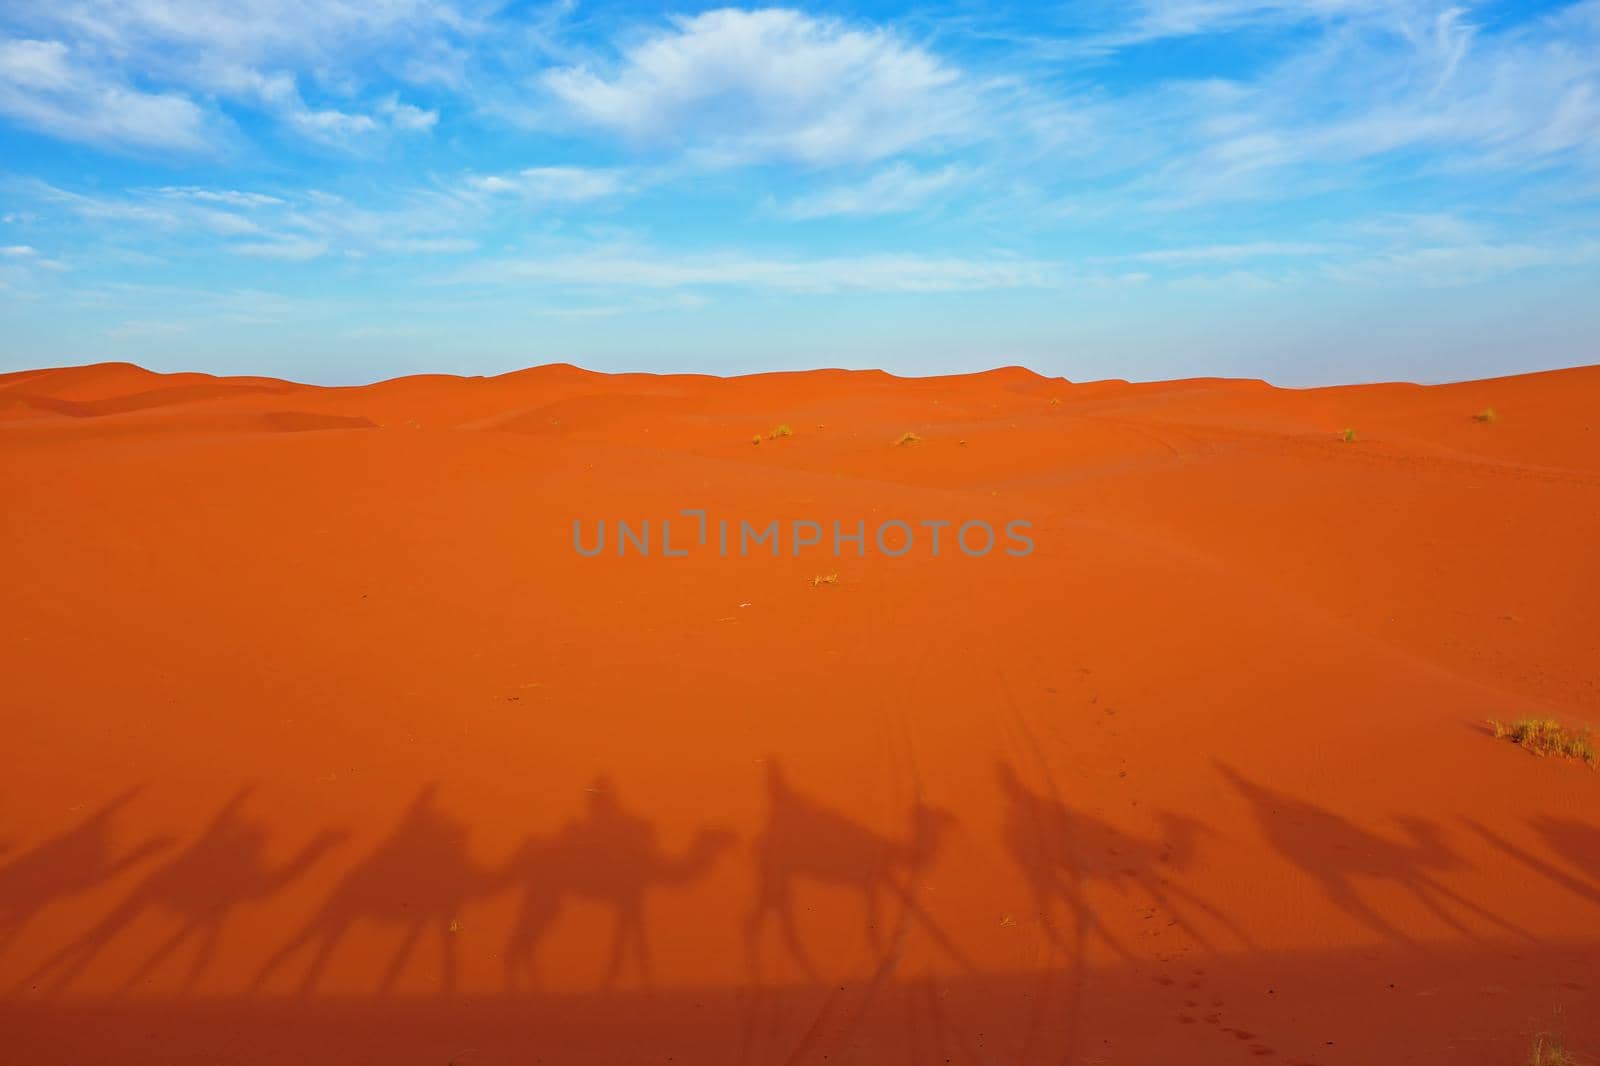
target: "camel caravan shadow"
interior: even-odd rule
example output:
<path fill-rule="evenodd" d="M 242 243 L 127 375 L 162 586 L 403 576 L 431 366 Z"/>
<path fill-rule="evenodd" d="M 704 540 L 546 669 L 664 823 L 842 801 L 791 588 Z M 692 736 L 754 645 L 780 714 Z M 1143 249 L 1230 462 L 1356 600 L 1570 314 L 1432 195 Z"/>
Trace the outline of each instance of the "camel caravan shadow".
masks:
<path fill-rule="evenodd" d="M 626 983 L 648 991 L 655 980 L 650 911 L 659 895 L 690 890 L 718 872 L 738 843 L 732 830 L 712 823 L 693 830 L 681 847 L 664 847 L 653 819 L 630 807 L 612 780 L 596 777 L 577 814 L 548 831 L 527 834 L 503 858 L 485 862 L 473 852 L 468 823 L 441 807 L 436 786 L 421 787 L 381 839 L 351 861 L 293 934 L 240 976 L 248 993 L 316 996 L 356 927 L 380 951 L 367 979 L 376 997 L 392 997 L 418 955 L 435 959 L 439 998 L 460 992 L 458 921 L 465 910 L 490 899 L 509 902 L 509 920 L 497 957 L 507 998 L 540 993 L 540 960 L 553 933 L 574 907 L 596 908 L 610 921 L 609 938 L 597 953 L 599 993 Z M 35 945 L 43 934 L 40 912 L 62 900 L 128 883 L 115 904 L 83 932 L 50 945 L 9 991 L 12 996 L 63 994 L 96 969 L 102 985 L 127 991 L 167 973 L 181 996 L 220 982 L 209 975 L 233 924 L 325 866 L 348 845 L 348 832 L 327 829 L 275 849 L 268 824 L 250 813 L 251 789 L 231 795 L 187 841 L 158 834 L 130 840 L 118 829 L 139 790 L 118 794 L 67 829 L 36 843 L 14 842 L 0 858 L 0 964 L 9 960 L 24 929 Z M 868 983 L 887 980 L 913 934 L 969 978 L 983 977 L 958 937 L 928 908 L 922 882 L 948 854 L 957 817 L 913 793 L 886 827 L 873 826 L 796 784 L 779 760 L 766 760 L 764 817 L 749 846 L 751 886 L 728 920 L 740 934 L 749 988 L 763 988 L 772 950 L 811 987 L 831 987 L 843 962 L 835 952 L 819 965 L 809 893 L 825 889 L 845 910 L 831 919 L 830 941 L 857 922 Z M 1190 816 L 1157 812 L 1146 831 L 1128 830 L 1070 806 L 1048 779 L 1034 786 L 1008 761 L 994 766 L 1000 813 L 996 838 L 1061 972 L 1080 975 L 1094 941 L 1129 963 L 1140 958 L 1122 923 L 1101 921 L 1109 893 L 1151 913 L 1158 909 L 1202 948 L 1255 947 L 1246 931 L 1186 882 L 1199 869 L 1209 830 Z M 1370 887 L 1404 888 L 1439 922 L 1471 938 L 1486 927 L 1526 938 L 1526 933 L 1450 888 L 1447 875 L 1465 865 L 1437 826 L 1417 818 L 1397 819 L 1397 833 L 1377 832 L 1218 766 L 1252 813 L 1262 838 L 1288 865 L 1304 872 L 1346 916 L 1388 939 L 1411 944 L 1410 930 L 1362 896 Z M 1600 904 L 1600 829 L 1568 818 L 1546 817 L 1531 821 L 1543 858 L 1474 826 L 1510 858 Z M 128 959 L 126 972 L 109 973 L 113 955 Z"/>
<path fill-rule="evenodd" d="M 600 775 L 588 788 L 583 812 L 550 832 L 527 834 L 503 862 L 482 862 L 471 847 L 469 824 L 440 807 L 436 785 L 421 787 L 386 834 L 350 864 L 299 928 L 251 973 L 247 994 L 289 991 L 303 999 L 318 994 L 331 964 L 355 929 L 386 931 L 371 990 L 379 998 L 392 996 L 420 951 L 437 961 L 437 994 L 447 998 L 459 993 L 458 919 L 471 905 L 511 894 L 515 910 L 499 952 L 504 994 L 512 998 L 540 990 L 539 960 L 544 943 L 572 903 L 609 911 L 611 929 L 598 988 L 604 994 L 628 978 L 644 990 L 654 981 L 648 904 L 655 894 L 686 889 L 707 877 L 738 841 L 730 828 L 702 825 L 680 851 L 662 848 L 654 822 L 626 805 L 612 780 Z M 116 942 L 148 929 L 153 914 L 171 926 L 123 976 L 123 992 L 182 962 L 178 994 L 193 994 L 242 908 L 267 902 L 314 871 L 349 840 L 343 829 L 313 833 L 285 858 L 273 862 L 269 827 L 248 813 L 250 788 L 232 795 L 186 844 L 156 835 L 119 850 L 115 825 L 137 790 L 119 795 L 72 828 L 0 863 L 0 952 L 46 904 L 101 886 L 142 865 L 149 867 L 100 921 L 53 951 L 10 991 L 50 996 L 67 991 Z M 828 982 L 801 930 L 795 893 L 820 887 L 858 897 L 869 972 L 884 980 L 913 930 L 969 976 L 980 971 L 954 937 L 917 898 L 918 882 L 935 866 L 958 823 L 954 814 L 919 799 L 908 804 L 899 831 L 874 828 L 794 785 L 777 759 L 766 760 L 766 818 L 751 844 L 753 889 L 740 926 L 751 984 L 761 985 L 763 948 L 772 941 L 812 984 Z M 1135 884 L 1156 904 L 1193 910 L 1232 928 L 1209 903 L 1170 882 L 1192 862 L 1202 829 L 1191 820 L 1164 815 L 1156 837 L 1128 835 L 1030 790 L 1003 764 L 998 776 L 1008 815 L 1001 837 L 1042 913 L 1064 908 L 1079 941 L 1095 932 L 1127 958 L 1129 951 L 1096 924 L 1085 890 L 1098 881 Z"/>

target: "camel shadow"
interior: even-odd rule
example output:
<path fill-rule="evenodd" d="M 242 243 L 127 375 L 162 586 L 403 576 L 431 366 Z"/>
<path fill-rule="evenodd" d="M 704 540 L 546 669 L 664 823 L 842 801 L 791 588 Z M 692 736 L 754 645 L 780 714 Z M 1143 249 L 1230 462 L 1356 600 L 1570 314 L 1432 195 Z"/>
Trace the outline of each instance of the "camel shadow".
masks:
<path fill-rule="evenodd" d="M 213 958 L 230 914 L 242 904 L 272 897 L 310 869 L 326 852 L 347 837 L 343 832 L 323 832 L 310 839 L 296 855 L 274 869 L 264 857 L 271 835 L 264 824 L 241 813 L 251 790 L 246 787 L 227 800 L 199 835 L 185 848 L 147 874 L 118 905 L 94 927 L 41 964 L 27 979 L 29 985 L 55 974 L 47 990 L 58 993 L 74 980 L 106 947 L 146 912 L 155 911 L 177 915 L 178 928 L 137 967 L 122 987 L 125 992 L 151 974 L 182 945 L 198 935 L 200 941 L 183 982 L 184 992 L 190 992 Z"/>
<path fill-rule="evenodd" d="M 813 981 L 821 978 L 798 930 L 794 890 L 805 883 L 845 889 L 861 896 L 865 933 L 874 950 L 887 951 L 881 918 L 882 896 L 890 895 L 899 905 L 892 927 L 897 937 L 908 920 L 915 920 L 947 954 L 970 971 L 976 968 L 913 896 L 912 888 L 919 876 L 932 867 L 948 831 L 956 824 L 953 814 L 918 801 L 910 810 L 904 837 L 881 833 L 793 788 L 776 758 L 766 759 L 769 808 L 766 824 L 756 839 L 756 894 L 744 928 L 749 972 L 759 985 L 762 942 L 767 928 L 774 922 L 790 959 Z"/>
<path fill-rule="evenodd" d="M 119 815 L 141 789 L 137 787 L 121 792 L 75 826 L 11 858 L 0 870 L 0 955 L 2 955 L 38 911 L 51 902 L 95 888 L 173 845 L 172 837 L 152 836 L 118 854 L 115 826 Z"/>
<path fill-rule="evenodd" d="M 601 981 L 601 991 L 608 991 L 617 983 L 630 960 L 642 987 L 650 987 L 652 976 L 647 917 L 647 899 L 656 890 L 687 885 L 701 879 L 736 839 L 730 830 L 719 827 L 701 828 L 683 853 L 662 852 L 652 823 L 622 806 L 611 781 L 601 775 L 590 788 L 586 815 L 570 821 L 551 837 L 528 837 L 509 860 L 502 878 L 521 887 L 517 912 L 502 953 L 506 994 L 515 995 L 524 974 L 537 986 L 537 959 L 541 940 L 560 916 L 567 899 L 598 903 L 612 911 L 613 930 L 609 955 Z"/>
<path fill-rule="evenodd" d="M 1470 818 L 1464 820 L 1470 829 L 1508 856 L 1557 885 L 1595 904 L 1600 906 L 1600 827 L 1565 816 L 1541 815 L 1529 819 L 1528 823 L 1539 836 L 1549 851 L 1559 857 L 1560 863 L 1548 861 L 1515 844 Z"/>
<path fill-rule="evenodd" d="M 1600 897 L 1600 826 L 1564 816 L 1544 815 L 1531 819 L 1530 823 L 1551 850 L 1557 853 L 1593 887 L 1596 895 Z"/>
<path fill-rule="evenodd" d="M 1001 837 L 1007 851 L 1031 889 L 1034 909 L 1050 941 L 1079 961 L 1091 937 L 1097 937 L 1123 960 L 1134 960 L 1134 952 L 1100 924 L 1087 896 L 1094 883 L 1108 884 L 1124 894 L 1132 888 L 1161 909 L 1202 946 L 1215 948 L 1190 911 L 1203 914 L 1248 947 L 1252 943 L 1246 932 L 1206 898 L 1170 880 L 1172 876 L 1194 867 L 1198 863 L 1199 839 L 1210 831 L 1193 818 L 1168 812 L 1158 812 L 1156 834 L 1149 836 L 1131 834 L 1095 817 L 1073 810 L 1058 798 L 1044 796 L 1026 786 L 1011 763 L 996 763 L 997 780 L 1008 802 Z M 1058 913 L 1063 910 L 1071 918 L 1073 935 L 1070 940 L 1059 930 Z"/>
<path fill-rule="evenodd" d="M 376 988 L 380 997 L 390 994 L 424 931 L 430 928 L 438 935 L 442 996 L 454 995 L 457 973 L 454 933 L 459 914 L 469 900 L 493 894 L 504 885 L 503 878 L 477 864 L 466 849 L 467 825 L 440 811 L 435 802 L 436 786 L 429 785 L 420 790 L 391 833 L 344 875 L 309 921 L 261 967 L 250 986 L 253 992 L 293 956 L 307 948 L 313 953 L 299 981 L 298 992 L 302 997 L 312 995 L 337 946 L 357 923 L 367 922 L 401 929 L 400 938 Z"/>
<path fill-rule="evenodd" d="M 1415 946 L 1416 940 L 1363 899 L 1356 889 L 1358 883 L 1401 886 L 1438 920 L 1468 939 L 1480 939 L 1476 931 L 1453 911 L 1464 912 L 1508 934 L 1531 940 L 1530 934 L 1445 885 L 1438 875 L 1468 868 L 1468 864 L 1447 845 L 1442 828 L 1423 818 L 1396 817 L 1401 839 L 1369 830 L 1336 813 L 1249 780 L 1228 765 L 1218 762 L 1218 769 L 1249 804 L 1260 832 L 1282 857 L 1314 879 L 1327 899 L 1346 915 L 1377 935 L 1397 943 Z"/>

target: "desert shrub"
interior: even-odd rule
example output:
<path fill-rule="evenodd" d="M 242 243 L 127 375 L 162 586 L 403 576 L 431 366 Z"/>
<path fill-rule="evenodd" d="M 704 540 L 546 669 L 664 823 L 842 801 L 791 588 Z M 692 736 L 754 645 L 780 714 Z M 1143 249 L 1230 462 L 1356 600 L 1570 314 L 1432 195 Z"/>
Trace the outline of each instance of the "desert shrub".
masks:
<path fill-rule="evenodd" d="M 1555 719 L 1526 717 L 1509 724 L 1492 719 L 1490 724 L 1495 737 L 1509 740 L 1536 755 L 1578 759 L 1593 768 L 1599 759 L 1590 730 L 1570 730 Z"/>

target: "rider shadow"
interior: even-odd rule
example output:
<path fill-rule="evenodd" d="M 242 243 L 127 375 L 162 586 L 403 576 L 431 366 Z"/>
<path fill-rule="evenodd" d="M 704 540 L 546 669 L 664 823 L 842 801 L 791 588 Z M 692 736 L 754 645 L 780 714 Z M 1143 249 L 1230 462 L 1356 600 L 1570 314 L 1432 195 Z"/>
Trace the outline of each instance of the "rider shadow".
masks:
<path fill-rule="evenodd" d="M 46 991 L 61 992 L 113 941 L 147 912 L 155 911 L 177 916 L 177 930 L 142 961 L 121 988 L 125 992 L 156 971 L 169 956 L 195 936 L 201 938 L 181 987 L 188 993 L 212 961 L 229 917 L 239 906 L 273 897 L 315 865 L 325 853 L 346 837 L 345 833 L 328 831 L 316 835 L 283 864 L 273 868 L 265 857 L 271 836 L 265 824 L 242 813 L 250 791 L 247 787 L 228 799 L 191 844 L 147 874 L 116 908 L 89 931 L 57 952 L 30 975 L 27 983 L 33 984 L 54 975 Z"/>
<path fill-rule="evenodd" d="M 735 843 L 733 832 L 717 826 L 701 828 L 684 851 L 674 854 L 661 850 L 654 824 L 623 806 L 610 779 L 600 776 L 589 789 L 586 815 L 568 822 L 552 837 L 528 836 L 506 865 L 503 878 L 521 887 L 518 908 L 502 953 L 506 993 L 516 995 L 525 974 L 536 987 L 539 945 L 570 899 L 598 904 L 611 911 L 613 929 L 608 959 L 601 981 L 601 991 L 609 992 L 621 978 L 630 961 L 642 988 L 651 987 L 652 961 L 648 935 L 647 902 L 653 892 L 692 884 L 707 875 L 720 855 Z"/>
<path fill-rule="evenodd" d="M 946 837 L 957 821 L 950 813 L 918 801 L 910 808 L 905 835 L 889 834 L 870 828 L 793 787 L 776 758 L 766 760 L 769 807 L 767 822 L 756 840 L 756 895 L 745 921 L 746 952 L 753 985 L 760 983 L 762 941 L 769 924 L 775 923 L 790 958 L 813 982 L 822 978 L 799 932 L 794 895 L 797 886 L 808 884 L 844 889 L 861 897 L 864 927 L 869 943 L 886 959 L 891 956 L 909 921 L 914 920 L 948 955 L 972 973 L 976 969 L 911 892 L 920 876 L 932 867 Z M 886 939 L 881 907 L 885 895 L 898 905 Z"/>
<path fill-rule="evenodd" d="M 1193 818 L 1167 812 L 1157 813 L 1157 833 L 1148 836 L 1129 833 L 1095 817 L 1073 810 L 1056 796 L 1046 796 L 1026 786 L 1013 766 L 1003 761 L 996 765 L 997 779 L 1008 802 L 1001 836 L 1010 856 L 1030 887 L 1035 911 L 1047 937 L 1080 967 L 1090 938 L 1096 936 L 1124 961 L 1135 961 L 1132 950 L 1100 924 L 1089 899 L 1089 888 L 1096 883 L 1108 884 L 1126 894 L 1130 884 L 1154 906 L 1162 908 L 1194 941 L 1209 949 L 1216 949 L 1190 911 L 1202 913 L 1248 947 L 1251 942 L 1246 932 L 1211 902 L 1170 879 L 1198 865 L 1199 839 L 1210 831 Z M 1071 918 L 1073 934 L 1070 940 L 1061 932 L 1057 918 L 1062 909 Z"/>
<path fill-rule="evenodd" d="M 116 822 L 123 809 L 141 789 L 136 787 L 123 791 L 73 827 L 14 856 L 0 868 L 0 956 L 35 915 L 51 902 L 96 888 L 172 845 L 172 837 L 152 836 L 118 854 Z"/>
<path fill-rule="evenodd" d="M 338 945 L 358 922 L 400 928 L 400 937 L 376 988 L 378 996 L 387 996 L 400 978 L 419 939 L 430 928 L 437 936 L 441 969 L 440 996 L 454 995 L 457 975 L 455 933 L 459 928 L 459 915 L 470 900 L 494 894 L 504 883 L 499 876 L 476 863 L 467 849 L 467 825 L 437 809 L 433 784 L 421 789 L 390 834 L 342 877 L 321 906 L 301 929 L 261 967 L 250 987 L 255 991 L 293 956 L 308 948 L 312 955 L 299 981 L 298 995 L 312 995 Z"/>
<path fill-rule="evenodd" d="M 1467 913 L 1507 933 L 1530 940 L 1532 935 L 1451 889 L 1435 875 L 1468 868 L 1468 864 L 1445 843 L 1443 829 L 1428 820 L 1415 817 L 1396 817 L 1403 839 L 1372 832 L 1338 814 L 1248 780 L 1232 768 L 1219 762 L 1218 767 L 1250 806 L 1260 832 L 1282 857 L 1312 877 L 1325 895 L 1339 910 L 1378 936 L 1412 947 L 1418 942 L 1359 896 L 1355 884 L 1362 881 L 1402 887 L 1416 898 L 1434 917 L 1461 935 L 1476 940 L 1481 937 L 1450 908 Z"/>

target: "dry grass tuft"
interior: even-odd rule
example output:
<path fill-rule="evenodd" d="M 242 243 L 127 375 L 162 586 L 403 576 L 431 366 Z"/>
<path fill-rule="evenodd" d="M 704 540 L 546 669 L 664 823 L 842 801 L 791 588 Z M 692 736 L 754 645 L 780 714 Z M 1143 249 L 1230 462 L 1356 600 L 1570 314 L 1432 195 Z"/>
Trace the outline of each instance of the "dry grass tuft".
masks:
<path fill-rule="evenodd" d="M 1553 1028 L 1537 1032 L 1534 1036 L 1529 1057 L 1529 1066 L 1577 1066 L 1577 1058 L 1567 1050 L 1559 1031 L 1563 1029 L 1563 1011 L 1558 1005 L 1554 1010 Z"/>
<path fill-rule="evenodd" d="M 1542 1033 L 1535 1036 L 1529 1060 L 1530 1066 L 1576 1066 L 1576 1061 L 1556 1037 Z"/>
<path fill-rule="evenodd" d="M 793 432 L 788 423 L 778 425 L 769 435 L 769 439 L 784 438 L 792 436 Z"/>
<path fill-rule="evenodd" d="M 1341 430 L 1338 435 L 1340 440 L 1346 443 L 1354 442 L 1356 439 L 1356 431 L 1352 428 L 1347 427 Z"/>
<path fill-rule="evenodd" d="M 1600 758 L 1596 751 L 1591 733 L 1587 728 L 1581 731 L 1569 730 L 1556 720 L 1527 717 L 1508 725 L 1497 720 L 1489 720 L 1493 735 L 1498 739 L 1508 739 L 1536 755 L 1579 759 L 1593 769 Z"/>
<path fill-rule="evenodd" d="M 816 575 L 811 579 L 810 585 L 813 589 L 827 585 L 837 585 L 839 582 L 839 576 L 836 572 L 823 575 Z"/>
<path fill-rule="evenodd" d="M 908 431 L 894 443 L 898 445 L 904 445 L 917 443 L 923 440 L 918 434 Z"/>
<path fill-rule="evenodd" d="M 1492 423 L 1496 422 L 1498 417 L 1496 412 L 1491 406 L 1480 411 L 1473 415 L 1474 420 L 1483 423 Z"/>

